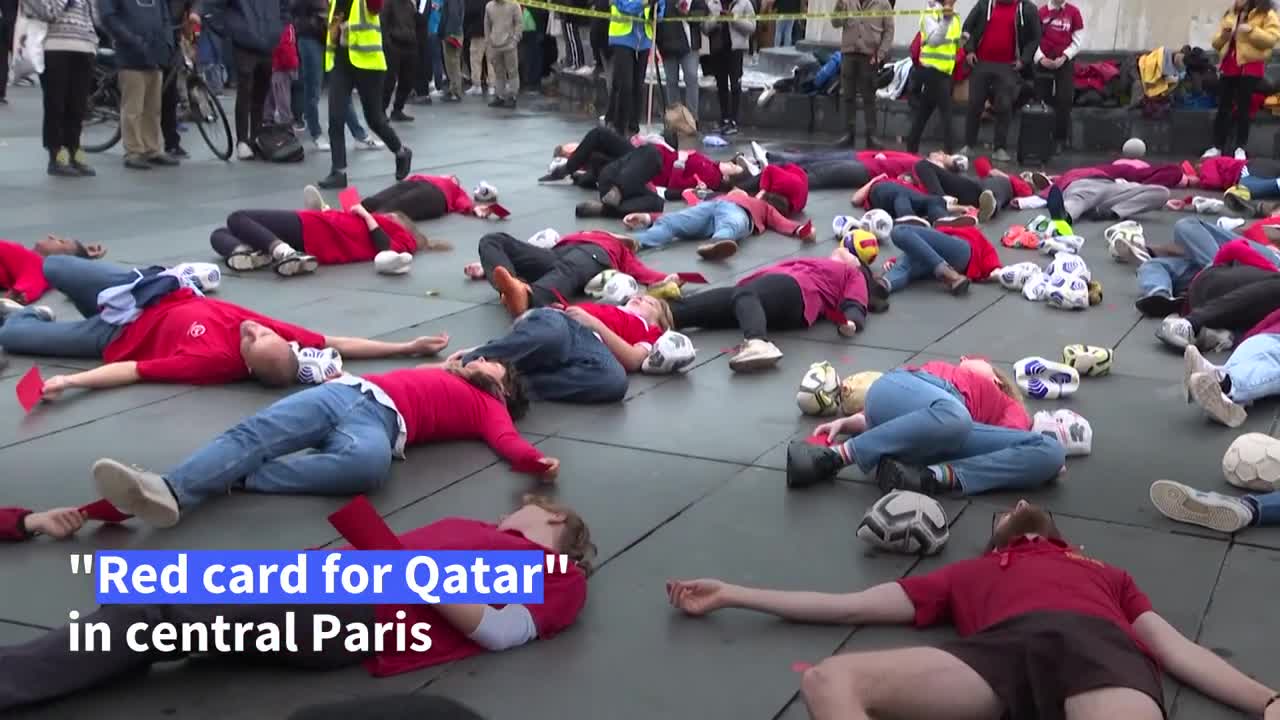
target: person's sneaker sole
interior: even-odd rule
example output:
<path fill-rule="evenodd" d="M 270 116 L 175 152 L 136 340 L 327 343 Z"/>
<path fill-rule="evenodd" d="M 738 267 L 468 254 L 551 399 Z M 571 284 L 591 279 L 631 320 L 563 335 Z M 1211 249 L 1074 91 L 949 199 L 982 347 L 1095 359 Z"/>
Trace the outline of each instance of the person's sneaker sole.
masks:
<path fill-rule="evenodd" d="M 388 275 L 398 275 L 407 274 L 411 269 L 413 261 L 412 255 L 405 253 L 396 253 L 393 259 L 378 264 L 375 257 L 375 269 L 377 273 Z"/>
<path fill-rule="evenodd" d="M 979 201 L 979 211 L 978 220 L 982 223 L 988 223 L 994 216 L 997 209 L 996 204 L 996 199 L 993 192 L 989 190 L 985 190 L 980 194 Z"/>
<path fill-rule="evenodd" d="M 742 357 L 740 353 L 729 360 L 729 366 L 732 371 L 746 373 L 775 368 L 783 355 L 780 351 L 775 353 L 771 352 Z"/>
<path fill-rule="evenodd" d="M 312 256 L 300 254 L 295 254 L 284 258 L 274 263 L 273 268 L 274 272 L 280 276 L 287 277 L 314 273 L 318 268 L 318 261 Z"/>
<path fill-rule="evenodd" d="M 1193 401 L 1213 419 L 1231 428 L 1237 428 L 1244 423 L 1247 418 L 1247 413 L 1244 408 L 1230 401 L 1223 394 L 1214 373 L 1199 373 L 1191 377 L 1189 384 L 1189 391 Z"/>
<path fill-rule="evenodd" d="M 974 227 L 980 223 L 978 219 L 970 215 L 961 215 L 938 219 L 934 224 L 934 228 L 963 228 Z"/>
<path fill-rule="evenodd" d="M 231 269 L 240 272 L 248 272 L 264 268 L 272 264 L 271 258 L 263 253 L 234 253 L 226 259 L 227 266 Z"/>
<path fill-rule="evenodd" d="M 897 219 L 894 224 L 929 228 L 931 226 L 929 222 L 923 218 L 916 216 L 906 216 Z"/>
<path fill-rule="evenodd" d="M 737 243 L 726 240 L 700 246 L 696 250 L 698 255 L 704 259 L 713 261 L 726 259 L 736 254 L 738 247 Z"/>
<path fill-rule="evenodd" d="M 1170 315 L 1176 314 L 1180 311 L 1182 304 L 1181 300 L 1162 295 L 1152 295 L 1139 298 L 1135 303 L 1136 309 L 1144 315 L 1149 317 L 1164 318 Z"/>
<path fill-rule="evenodd" d="M 1198 373 L 1214 372 L 1216 368 L 1206 360 L 1195 345 L 1188 345 L 1184 352 L 1184 375 L 1183 379 L 1184 399 L 1188 404 L 1192 403 L 1191 386 L 1191 377 Z"/>
<path fill-rule="evenodd" d="M 96 461 L 92 468 L 92 475 L 99 494 L 125 513 L 138 517 L 150 526 L 161 528 L 169 528 L 178 524 L 180 516 L 171 494 L 166 487 L 156 491 L 143 485 L 140 478 L 141 472 L 110 459 L 104 459 Z M 158 495 L 159 491 L 165 493 L 168 497 Z"/>
<path fill-rule="evenodd" d="M 1220 532 L 1233 533 L 1248 527 L 1231 508 L 1225 505 L 1217 505 L 1198 499 L 1181 484 L 1166 480 L 1158 480 L 1150 486 L 1149 494 L 1151 502 L 1164 515 L 1173 520 L 1193 524 Z"/>
<path fill-rule="evenodd" d="M 303 190 L 304 208 L 311 210 L 324 210 L 328 207 L 319 189 L 314 185 L 306 185 Z"/>

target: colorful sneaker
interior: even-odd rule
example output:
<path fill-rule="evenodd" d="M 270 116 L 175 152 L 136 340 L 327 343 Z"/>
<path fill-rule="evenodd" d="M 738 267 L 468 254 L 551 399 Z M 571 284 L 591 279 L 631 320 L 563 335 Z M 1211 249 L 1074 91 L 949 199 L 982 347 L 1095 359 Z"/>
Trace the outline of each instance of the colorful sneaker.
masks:
<path fill-rule="evenodd" d="M 1020 225 L 1014 225 L 1009 228 L 1001 238 L 1001 242 L 1005 247 L 1014 248 L 1037 249 L 1041 243 L 1041 236 L 1025 227 Z"/>
<path fill-rule="evenodd" d="M 1046 215 L 1038 215 L 1025 226 L 1027 230 L 1034 233 L 1043 238 L 1048 237 L 1051 233 L 1053 219 Z"/>
<path fill-rule="evenodd" d="M 1192 374 L 1188 382 L 1190 395 L 1193 401 L 1212 418 L 1218 422 L 1231 428 L 1237 428 L 1247 420 L 1247 413 L 1243 407 L 1233 401 L 1223 393 L 1217 371 Z"/>
<path fill-rule="evenodd" d="M 1241 499 L 1212 492 L 1199 491 L 1181 483 L 1168 480 L 1158 480 L 1150 486 L 1149 495 L 1155 508 L 1171 520 L 1191 524 L 1226 533 L 1235 533 L 1248 527 L 1253 523 L 1254 513 L 1247 503 Z"/>
<path fill-rule="evenodd" d="M 523 315 L 529 308 L 530 302 L 530 289 L 528 285 L 511 274 L 506 268 L 499 266 L 494 269 L 492 283 L 499 293 L 501 302 L 513 318 Z"/>

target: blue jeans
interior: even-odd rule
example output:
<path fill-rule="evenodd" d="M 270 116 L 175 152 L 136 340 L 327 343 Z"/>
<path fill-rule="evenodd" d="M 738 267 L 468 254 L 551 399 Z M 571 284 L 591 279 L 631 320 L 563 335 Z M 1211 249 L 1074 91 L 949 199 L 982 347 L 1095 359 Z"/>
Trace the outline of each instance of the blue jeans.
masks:
<path fill-rule="evenodd" d="M 1156 295 L 1175 296 L 1184 294 L 1197 273 L 1212 264 L 1215 255 L 1222 245 L 1238 236 L 1219 227 L 1215 224 L 1196 218 L 1185 218 L 1174 223 L 1173 242 L 1183 250 L 1184 255 L 1180 257 L 1158 257 L 1143 263 L 1138 269 L 1139 292 L 1142 297 Z"/>
<path fill-rule="evenodd" d="M 899 225 L 892 230 L 890 239 L 902 252 L 893 266 L 885 275 L 891 293 L 898 291 L 917 280 L 932 277 L 941 266 L 948 265 L 962 274 L 967 269 L 971 255 L 971 248 L 965 240 L 927 228 L 905 225 Z"/>
<path fill-rule="evenodd" d="M 642 248 L 662 247 L 676 240 L 702 240 L 708 238 L 712 241 L 729 240 L 737 241 L 747 238 L 753 229 L 751 217 L 745 209 L 727 200 L 713 200 L 698 204 L 675 213 L 663 215 L 649 228 L 632 236 Z"/>
<path fill-rule="evenodd" d="M 290 494 L 349 495 L 376 489 L 386 481 L 399 431 L 396 413 L 355 387 L 330 382 L 292 394 L 236 424 L 164 476 L 185 512 L 211 497 L 227 494 L 237 484 L 252 492 Z"/>
<path fill-rule="evenodd" d="M 1280 197 L 1280 179 L 1249 175 L 1241 177 L 1239 184 L 1246 188 L 1249 192 L 1252 199 L 1271 199 Z"/>
<path fill-rule="evenodd" d="M 1004 489 L 1025 489 L 1041 486 L 1054 478 L 1065 462 L 1065 451 L 1057 441 L 1041 434 L 975 423 L 956 389 L 948 383 L 928 373 L 898 369 L 885 374 L 871 386 L 866 398 L 865 414 L 869 429 L 850 440 L 855 460 L 864 473 L 873 473 L 882 457 L 890 456 L 909 464 L 924 465 L 946 462 L 953 469 L 964 494 L 969 495 Z"/>
<path fill-rule="evenodd" d="M 893 182 L 878 182 L 870 191 L 870 207 L 884 210 L 896 219 L 907 216 L 918 216 L 932 222 L 947 215 L 946 201 L 941 197 L 925 194 Z"/>
<path fill-rule="evenodd" d="M 1247 502 L 1252 502 L 1258 511 L 1256 526 L 1271 526 L 1280 525 L 1280 490 L 1270 493 L 1258 495 L 1250 495 L 1245 498 Z"/>
<path fill-rule="evenodd" d="M 446 88 L 447 82 L 444 63 L 442 38 L 439 34 L 433 34 L 428 36 L 427 46 L 425 50 L 429 57 L 429 66 L 433 69 L 435 90 L 443 92 Z"/>
<path fill-rule="evenodd" d="M 303 116 L 311 139 L 318 139 L 325 133 L 321 127 L 318 107 L 324 79 L 324 48 L 321 42 L 311 37 L 299 36 L 297 42 L 300 64 L 300 76 L 303 88 Z M 364 140 L 369 134 L 361 124 L 352 99 L 349 98 L 346 119 L 347 126 L 354 138 Z"/>
<path fill-rule="evenodd" d="M 0 346 L 15 354 L 88 358 L 101 358 L 104 350 L 120 328 L 98 317 L 98 294 L 107 288 L 132 282 L 137 276 L 132 269 L 109 263 L 71 256 L 60 255 L 46 258 L 43 267 L 46 278 L 51 286 L 67 295 L 84 318 L 78 321 L 48 322 L 37 316 L 32 308 L 25 309 L 9 317 L 0 328 Z"/>
<path fill-rule="evenodd" d="M 1230 399 L 1241 404 L 1248 404 L 1265 397 L 1280 394 L 1280 335 L 1270 334 L 1259 334 L 1246 339 L 1232 352 L 1223 369 L 1231 379 Z"/>
<path fill-rule="evenodd" d="M 784 47 L 792 45 L 793 31 L 795 20 L 781 20 L 775 22 L 774 47 Z"/>
<path fill-rule="evenodd" d="M 533 394 L 542 400 L 586 403 L 603 403 L 621 401 L 625 397 L 628 381 L 626 371 L 608 348 L 593 332 L 561 312 L 550 308 L 537 308 L 520 317 L 505 337 L 489 342 L 463 357 L 464 363 L 480 357 L 511 362 L 527 381 Z"/>

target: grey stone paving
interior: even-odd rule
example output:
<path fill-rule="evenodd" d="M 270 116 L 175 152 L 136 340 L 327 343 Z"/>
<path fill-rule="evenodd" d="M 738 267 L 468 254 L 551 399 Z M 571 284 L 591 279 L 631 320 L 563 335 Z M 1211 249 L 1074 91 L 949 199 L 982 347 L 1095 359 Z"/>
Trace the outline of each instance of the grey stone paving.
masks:
<path fill-rule="evenodd" d="M 1053 357 L 1070 341 L 1116 347 L 1115 374 L 1086 381 L 1078 396 L 1062 403 L 1087 415 L 1096 431 L 1093 456 L 1072 461 L 1064 479 L 1035 497 L 1056 511 L 1067 534 L 1089 552 L 1130 570 L 1173 624 L 1274 687 L 1280 683 L 1273 659 L 1278 626 L 1269 607 L 1280 588 L 1280 530 L 1253 530 L 1233 539 L 1176 526 L 1149 507 L 1146 487 L 1159 476 L 1221 490 L 1220 458 L 1235 433 L 1207 422 L 1179 400 L 1180 360 L 1157 345 L 1154 322 L 1137 317 L 1133 269 L 1109 261 L 1097 223 L 1080 225 L 1090 240 L 1083 254 L 1106 290 L 1103 306 L 1067 315 L 987 285 L 956 301 L 927 283 L 893 298 L 893 309 L 854 341 L 843 340 L 827 325 L 777 338 L 786 355 L 778 372 L 739 378 L 726 369 L 734 333 L 699 334 L 699 365 L 684 377 L 634 379 L 626 404 L 601 409 L 541 404 L 521 427 L 563 464 L 558 495 L 584 512 L 598 537 L 602 562 L 579 624 L 552 642 L 377 682 L 358 670 L 317 676 L 273 671 L 236 672 L 210 660 L 169 668 L 17 715 L 26 718 L 277 718 L 303 703 L 383 692 L 428 690 L 458 696 L 494 718 L 804 718 L 792 662 L 817 660 L 834 652 L 937 638 L 910 630 L 791 626 L 743 612 L 692 622 L 667 609 L 662 582 L 672 576 L 719 576 L 732 581 L 799 589 L 848 590 L 922 571 L 981 550 L 992 509 L 1013 498 L 1000 495 L 948 502 L 954 538 L 940 557 L 924 561 L 872 553 L 852 536 L 855 525 L 877 492 L 860 477 L 805 493 L 785 493 L 781 469 L 785 442 L 815 424 L 799 415 L 792 399 L 798 377 L 814 359 L 830 359 L 844 372 L 887 368 L 911 360 L 981 353 L 1007 363 L 1032 353 Z M 28 243 L 49 230 L 109 245 L 111 261 L 146 264 L 211 259 L 206 234 L 233 208 L 297 206 L 301 187 L 325 174 L 327 156 L 292 166 L 216 162 L 192 130 L 185 143 L 196 157 L 178 170 L 126 175 L 118 151 L 97 158 L 97 180 L 61 181 L 44 176 L 37 94 L 20 88 L 0 115 L 0 236 Z M 91 500 L 88 465 L 103 454 L 162 469 L 276 395 L 252 385 L 208 388 L 141 386 L 68 398 L 23 420 L 12 387 L 31 362 L 17 357 L 0 380 L 0 503 L 43 507 Z M 323 332 L 397 338 L 447 330 L 461 348 L 501 333 L 508 320 L 486 285 L 463 280 L 460 267 L 475 258 L 475 241 L 492 225 L 454 216 L 425 227 L 455 244 L 453 252 L 421 257 L 406 278 L 378 277 L 366 266 L 323 268 L 315 277 L 288 281 L 262 274 L 228 278 L 219 296 Z M 156 533 L 134 526 L 89 529 L 68 543 L 34 542 L 0 549 L 0 643 L 19 642 L 93 605 L 89 580 L 69 575 L 67 554 L 102 548 L 289 548 L 321 545 L 336 540 L 324 517 L 341 499 L 239 495 L 204 509 L 170 532 Z M 416 170 L 457 173 L 467 183 L 496 182 L 513 217 L 500 228 L 523 238 L 542 228 L 587 228 L 571 216 L 580 191 L 535 185 L 554 143 L 580 136 L 587 122 L 531 109 L 497 117 L 470 97 L 462 107 L 415 108 L 417 123 L 399 127 L 416 152 Z M 458 443 L 414 449 L 372 501 L 398 531 L 454 513 L 494 518 L 530 487 L 481 445 Z M 699 270 L 720 283 L 789 254 L 826 252 L 771 234 L 751 241 L 728 264 L 706 267 L 684 243 L 648 258 L 668 270 Z M 351 180 L 368 193 L 390 181 L 390 155 L 351 152 Z M 1177 719 L 1233 717 L 1229 712 L 1170 681 L 1166 698 Z M 846 191 L 814 193 L 808 209 L 820 229 L 849 208 Z M 1149 239 L 1165 240 L 1175 216 L 1163 212 L 1144 219 Z M 1275 405 L 1254 409 L 1245 430 L 1274 431 Z M 397 362 L 349 363 L 354 372 L 379 371 Z M 46 374 L 84 362 L 41 362 Z M 1042 257 L 1001 248 L 1008 262 Z M 1030 213 L 1002 215 L 993 233 Z"/>

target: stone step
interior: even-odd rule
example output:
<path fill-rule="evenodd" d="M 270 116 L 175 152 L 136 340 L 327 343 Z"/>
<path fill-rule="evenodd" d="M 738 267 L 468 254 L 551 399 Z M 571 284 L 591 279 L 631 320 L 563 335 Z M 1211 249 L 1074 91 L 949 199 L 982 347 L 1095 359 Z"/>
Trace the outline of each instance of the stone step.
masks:
<path fill-rule="evenodd" d="M 781 48 L 766 48 L 761 50 L 758 55 L 758 69 L 764 74 L 780 76 L 791 76 L 793 69 L 801 63 L 815 61 L 816 59 L 811 53 L 799 50 L 794 47 L 783 47 Z"/>

